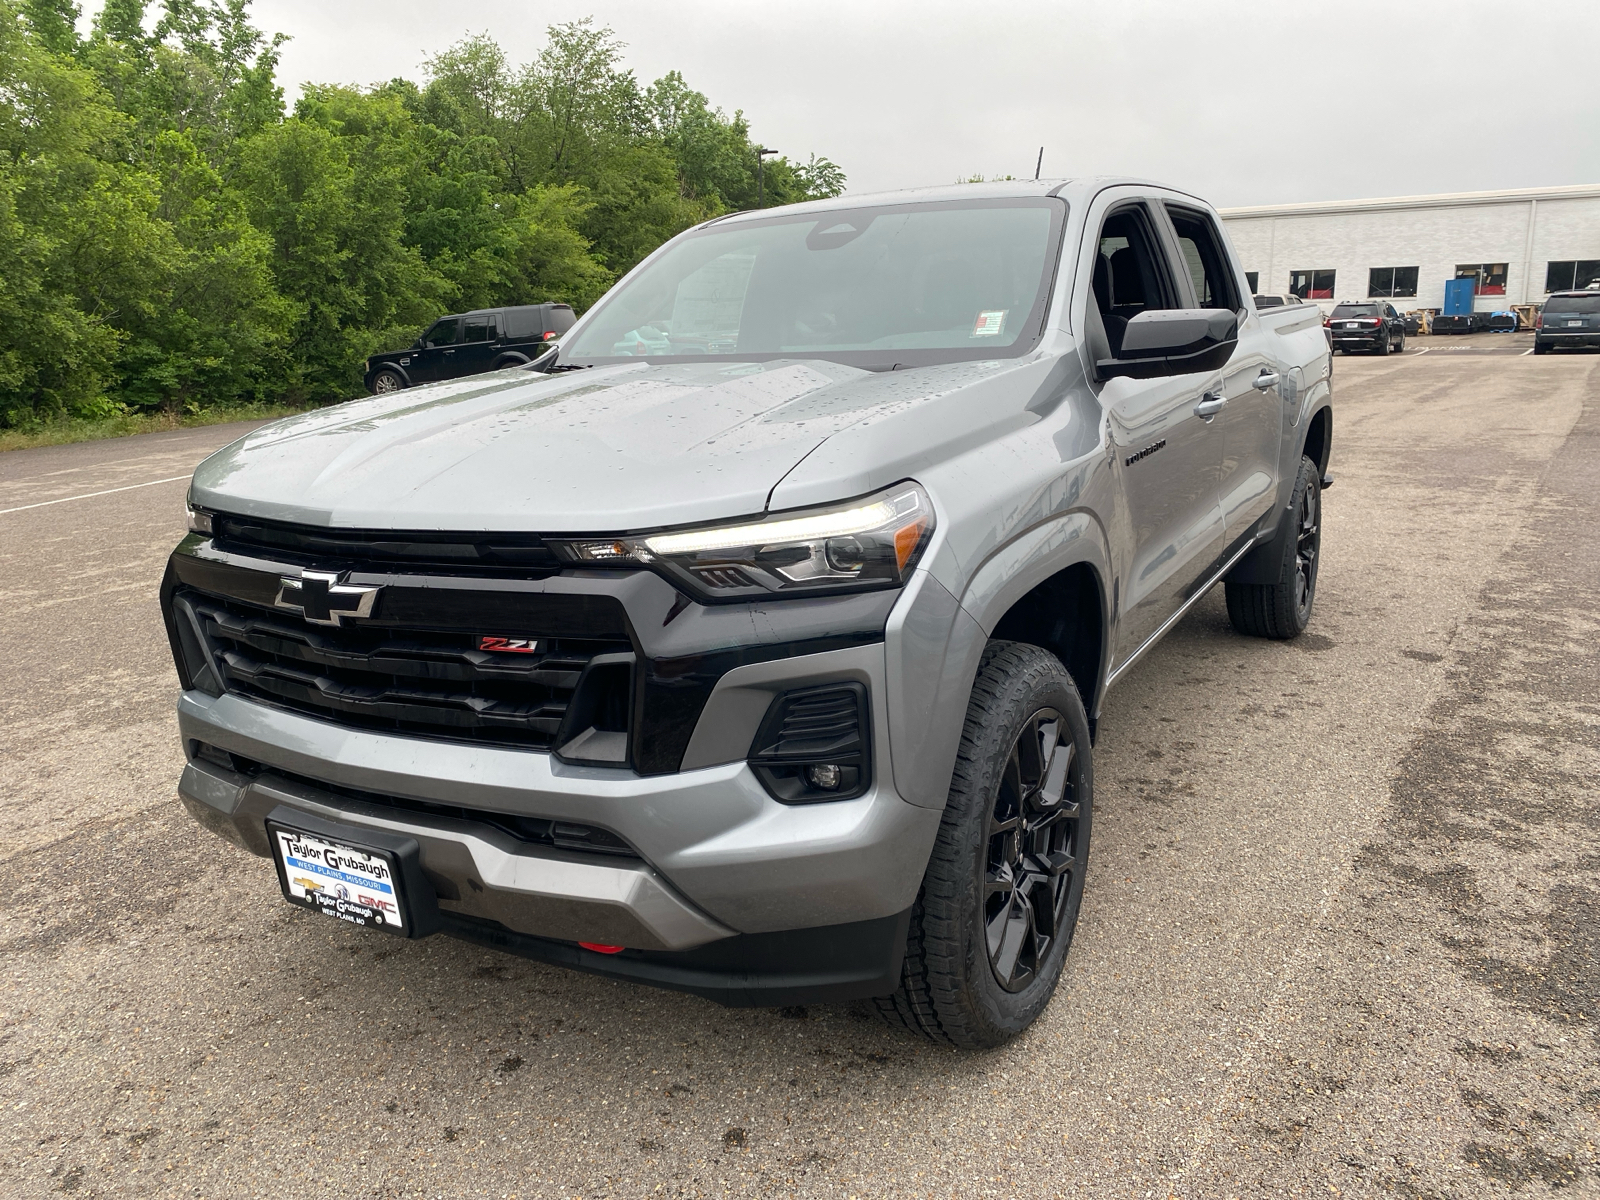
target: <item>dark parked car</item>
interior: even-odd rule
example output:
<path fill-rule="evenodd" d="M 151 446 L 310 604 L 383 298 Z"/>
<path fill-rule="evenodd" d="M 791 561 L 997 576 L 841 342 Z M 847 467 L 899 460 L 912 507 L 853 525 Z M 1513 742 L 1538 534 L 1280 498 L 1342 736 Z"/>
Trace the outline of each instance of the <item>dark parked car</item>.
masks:
<path fill-rule="evenodd" d="M 551 303 L 472 311 L 440 318 L 408 350 L 379 354 L 368 359 L 364 382 L 370 393 L 381 394 L 424 383 L 447 380 L 526 363 L 544 351 L 545 345 L 567 331 L 575 323 L 575 314 L 569 304 Z"/>
<path fill-rule="evenodd" d="M 1536 321 L 1534 354 L 1544 354 L 1556 347 L 1600 348 L 1600 290 L 1554 293 L 1545 303 Z"/>
<path fill-rule="evenodd" d="M 1363 302 L 1342 302 L 1336 305 L 1326 322 L 1334 349 L 1348 352 L 1357 350 L 1380 354 L 1404 350 L 1406 332 L 1404 320 L 1391 304 L 1373 301 Z"/>

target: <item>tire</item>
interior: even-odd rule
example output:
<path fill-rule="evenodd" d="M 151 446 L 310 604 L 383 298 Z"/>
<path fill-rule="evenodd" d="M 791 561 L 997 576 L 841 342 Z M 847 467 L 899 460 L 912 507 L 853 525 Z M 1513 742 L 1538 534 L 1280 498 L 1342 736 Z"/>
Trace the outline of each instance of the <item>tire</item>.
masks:
<path fill-rule="evenodd" d="M 1405 347 L 1405 334 L 1402 332 L 1399 336 L 1399 340 L 1398 344 L 1391 347 L 1391 353 L 1404 353 Z"/>
<path fill-rule="evenodd" d="M 1547 343 L 1542 343 L 1536 339 L 1534 344 L 1533 351 L 1535 355 L 1541 355 L 1549 353 L 1550 347 Z"/>
<path fill-rule="evenodd" d="M 925 877 L 914 906 L 900 985 L 896 992 L 875 1002 L 884 1019 L 935 1041 L 970 1050 L 996 1047 L 1028 1028 L 1050 1002 L 1069 948 L 1081 905 L 1089 848 L 1093 778 L 1088 722 L 1077 688 L 1057 658 L 1040 647 L 996 640 L 986 648 L 971 695 L 947 803 Z"/>
<path fill-rule="evenodd" d="M 1382 340 L 1371 352 L 1377 355 L 1386 357 L 1390 352 L 1391 344 L 1391 337 L 1386 331 Z"/>
<path fill-rule="evenodd" d="M 526 364 L 531 360 L 525 355 L 514 353 L 505 355 L 495 361 L 491 369 L 496 371 Z"/>
<path fill-rule="evenodd" d="M 1286 640 L 1299 636 L 1309 624 L 1320 565 L 1321 510 L 1321 482 L 1318 466 L 1303 456 L 1289 505 L 1294 536 L 1285 538 L 1277 583 L 1255 584 L 1224 581 L 1229 618 L 1237 632 L 1247 636 Z"/>
<path fill-rule="evenodd" d="M 372 391 L 376 395 L 388 394 L 405 388 L 406 384 L 404 378 L 397 372 L 390 370 L 381 370 L 374 376 Z"/>

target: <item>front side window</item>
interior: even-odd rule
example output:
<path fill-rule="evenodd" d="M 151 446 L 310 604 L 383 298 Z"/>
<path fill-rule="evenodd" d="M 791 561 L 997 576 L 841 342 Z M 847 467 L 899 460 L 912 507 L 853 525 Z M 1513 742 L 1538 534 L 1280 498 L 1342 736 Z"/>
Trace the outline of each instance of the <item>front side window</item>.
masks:
<path fill-rule="evenodd" d="M 728 357 L 757 361 L 807 355 L 875 369 L 1011 356 L 1029 349 L 1041 334 L 1066 206 L 1050 198 L 900 205 L 772 217 L 709 227 L 686 236 L 605 298 L 574 339 L 563 345 L 563 362 L 619 362 L 638 355 L 666 362 Z"/>
<path fill-rule="evenodd" d="M 1208 216 L 1199 211 L 1168 205 L 1167 210 L 1177 234 L 1180 249 L 1192 279 L 1197 302 L 1200 307 L 1238 311 L 1242 306 L 1235 280 L 1220 238 Z"/>
<path fill-rule="evenodd" d="M 1178 308 L 1177 294 L 1146 209 L 1141 204 L 1131 204 L 1109 213 L 1102 226 L 1092 278 L 1092 291 L 1113 357 L 1119 355 L 1128 321 L 1145 311 Z"/>
<path fill-rule="evenodd" d="M 1582 290 L 1592 287 L 1600 287 L 1600 260 L 1567 260 L 1548 262 L 1545 289 L 1547 293 L 1559 291 Z"/>
<path fill-rule="evenodd" d="M 424 340 L 426 345 L 430 347 L 450 346 L 458 343 L 460 330 L 460 318 L 450 317 L 441 320 L 435 323 L 426 334 Z"/>
<path fill-rule="evenodd" d="M 1507 269 L 1507 264 L 1502 263 L 1494 264 L 1474 264 L 1458 265 L 1456 269 L 1456 278 L 1472 278 L 1475 282 L 1475 295 L 1498 296 L 1505 296 Z"/>
<path fill-rule="evenodd" d="M 1375 297 L 1416 297 L 1419 267 L 1411 267 L 1387 267 L 1370 269 L 1368 295 Z"/>
<path fill-rule="evenodd" d="M 1335 285 L 1335 271 L 1331 269 L 1297 270 L 1291 273 L 1290 292 L 1301 300 L 1332 299 Z"/>

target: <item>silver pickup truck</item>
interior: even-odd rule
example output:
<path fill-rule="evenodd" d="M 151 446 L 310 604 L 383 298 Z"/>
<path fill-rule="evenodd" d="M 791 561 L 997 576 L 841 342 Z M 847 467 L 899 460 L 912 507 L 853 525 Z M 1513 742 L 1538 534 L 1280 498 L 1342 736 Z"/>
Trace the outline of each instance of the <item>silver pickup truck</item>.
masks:
<path fill-rule="evenodd" d="M 202 463 L 192 482 L 190 532 L 171 556 L 161 595 L 181 684 L 182 800 L 203 826 L 274 863 L 288 901 L 401 938 L 442 932 L 536 959 L 751 1006 L 872 998 L 886 1018 L 959 1047 L 993 1046 L 1028 1026 L 1050 1000 L 1072 937 L 1088 870 L 1095 726 L 1107 691 L 1218 581 L 1241 634 L 1287 640 L 1305 629 L 1314 599 L 1331 433 L 1329 352 L 1314 304 L 1257 312 L 1213 208 L 1191 195 L 1145 182 L 1092 179 L 959 187 L 836 200 L 722 217 L 675 237 L 621 281 L 551 351 L 528 366 L 349 403 L 260 428 Z"/>

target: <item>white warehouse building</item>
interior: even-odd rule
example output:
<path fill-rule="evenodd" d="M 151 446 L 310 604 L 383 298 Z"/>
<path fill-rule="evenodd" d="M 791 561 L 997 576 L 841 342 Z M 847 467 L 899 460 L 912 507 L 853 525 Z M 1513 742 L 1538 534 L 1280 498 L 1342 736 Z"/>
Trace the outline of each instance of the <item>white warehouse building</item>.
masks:
<path fill-rule="evenodd" d="M 1483 313 L 1521 304 L 1541 304 L 1551 292 L 1600 284 L 1600 185 L 1573 186 L 1223 209 L 1221 214 L 1256 294 L 1292 294 L 1322 302 L 1383 298 L 1400 310 L 1443 308 L 1446 280 L 1469 276 L 1476 280 L 1475 309 Z"/>

